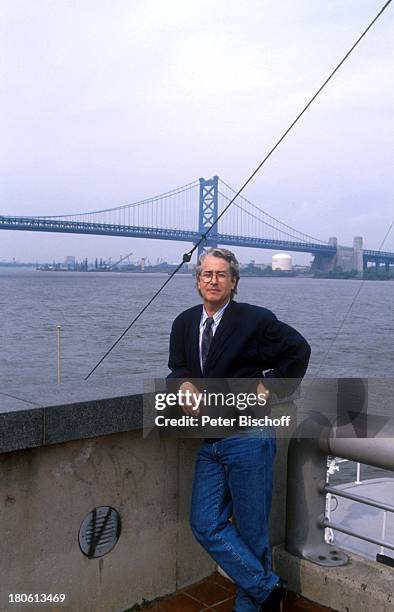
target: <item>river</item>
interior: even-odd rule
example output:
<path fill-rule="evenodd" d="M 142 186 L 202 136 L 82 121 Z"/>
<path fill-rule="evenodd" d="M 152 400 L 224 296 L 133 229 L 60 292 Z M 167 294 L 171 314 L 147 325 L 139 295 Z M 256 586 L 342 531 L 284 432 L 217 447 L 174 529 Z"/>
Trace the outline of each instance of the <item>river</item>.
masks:
<path fill-rule="evenodd" d="M 85 376 L 165 279 L 165 275 L 116 273 L 41 272 L 36 270 L 0 268 L 0 296 L 2 350 L 0 364 L 0 380 L 2 388 L 33 382 L 56 382 L 56 326 L 61 325 L 61 359 L 62 381 L 81 380 Z M 394 283 L 389 281 L 365 281 L 350 312 L 349 308 L 359 289 L 361 281 L 321 280 L 306 278 L 246 278 L 241 278 L 237 300 L 264 306 L 274 311 L 278 317 L 297 328 L 308 340 L 313 350 L 308 374 L 324 377 L 392 377 L 394 361 Z M 161 376 L 167 373 L 168 341 L 172 320 L 181 311 L 199 302 L 192 276 L 180 275 L 175 278 L 100 367 L 95 375 L 107 378 L 115 374 L 126 375 Z"/>

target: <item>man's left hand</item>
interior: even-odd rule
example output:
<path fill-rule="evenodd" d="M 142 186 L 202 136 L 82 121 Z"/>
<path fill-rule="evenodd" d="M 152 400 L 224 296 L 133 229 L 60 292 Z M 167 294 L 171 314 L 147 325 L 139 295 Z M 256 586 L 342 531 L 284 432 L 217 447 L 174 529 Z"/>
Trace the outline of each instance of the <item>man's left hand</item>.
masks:
<path fill-rule="evenodd" d="M 270 391 L 266 388 L 262 382 L 263 381 L 260 381 L 257 386 L 257 394 L 258 400 L 259 400 L 261 395 L 264 400 L 265 400 L 265 404 L 261 404 L 262 405 L 266 405 L 268 402 L 270 394 Z M 260 402 L 258 401 L 259 406 Z"/>

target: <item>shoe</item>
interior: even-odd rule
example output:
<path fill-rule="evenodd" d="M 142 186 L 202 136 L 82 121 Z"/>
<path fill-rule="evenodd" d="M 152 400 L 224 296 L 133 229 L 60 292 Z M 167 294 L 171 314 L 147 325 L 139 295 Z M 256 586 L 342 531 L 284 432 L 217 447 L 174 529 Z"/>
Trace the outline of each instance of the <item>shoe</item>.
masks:
<path fill-rule="evenodd" d="M 284 601 L 285 601 L 287 595 L 287 591 L 286 584 L 280 579 L 273 589 L 268 597 L 264 602 L 261 607 L 261 612 L 283 612 Z"/>
<path fill-rule="evenodd" d="M 260 608 L 261 612 L 283 612 L 284 602 L 287 596 L 287 584 L 280 578 L 273 590 L 265 601 Z M 234 608 L 231 612 L 235 612 Z"/>

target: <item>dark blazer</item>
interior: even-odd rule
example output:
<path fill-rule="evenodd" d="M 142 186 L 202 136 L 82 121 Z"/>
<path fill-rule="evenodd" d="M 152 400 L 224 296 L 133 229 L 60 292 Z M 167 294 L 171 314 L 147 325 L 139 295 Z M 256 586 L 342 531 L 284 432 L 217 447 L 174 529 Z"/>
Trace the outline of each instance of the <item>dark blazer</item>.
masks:
<path fill-rule="evenodd" d="M 299 380 L 284 381 L 281 379 L 301 379 L 306 372 L 310 355 L 310 346 L 300 333 L 288 325 L 278 320 L 270 310 L 262 307 L 231 301 L 226 308 L 213 338 L 203 371 L 201 371 L 199 356 L 199 328 L 202 312 L 202 305 L 195 306 L 181 313 L 175 320 L 172 327 L 170 339 L 169 366 L 171 373 L 168 378 L 257 378 L 265 378 L 263 385 L 280 397 L 288 395 L 298 386 Z"/>

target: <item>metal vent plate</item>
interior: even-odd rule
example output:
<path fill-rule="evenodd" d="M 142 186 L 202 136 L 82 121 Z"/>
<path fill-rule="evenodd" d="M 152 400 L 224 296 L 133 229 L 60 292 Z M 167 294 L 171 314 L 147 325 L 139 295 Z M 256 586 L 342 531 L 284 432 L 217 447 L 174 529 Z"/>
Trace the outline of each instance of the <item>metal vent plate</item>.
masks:
<path fill-rule="evenodd" d="M 120 537 L 121 527 L 121 522 L 119 514 L 115 509 L 109 506 L 98 506 L 88 513 L 82 522 L 79 530 L 78 539 L 80 548 L 83 554 L 90 558 L 95 558 L 103 556 L 112 550 Z"/>

